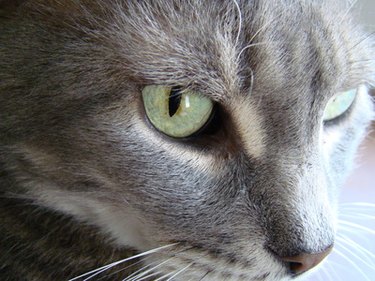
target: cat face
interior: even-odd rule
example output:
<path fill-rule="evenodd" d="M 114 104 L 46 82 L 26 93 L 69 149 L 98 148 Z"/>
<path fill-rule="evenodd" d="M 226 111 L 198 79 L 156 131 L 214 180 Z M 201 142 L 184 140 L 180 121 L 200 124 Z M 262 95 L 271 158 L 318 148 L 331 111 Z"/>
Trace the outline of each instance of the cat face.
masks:
<path fill-rule="evenodd" d="M 161 274 L 178 273 L 177 280 L 287 280 L 292 277 L 292 261 L 284 258 L 326 252 L 334 244 L 338 189 L 348 172 L 355 151 L 371 119 L 372 109 L 367 86 L 374 74 L 370 41 L 351 22 L 344 3 L 305 1 L 158 1 L 149 3 L 126 1 L 64 1 L 30 1 L 21 8 L 17 22 L 4 22 L 0 36 L 5 45 L 0 47 L 1 62 L 0 131 L 8 168 L 17 172 L 23 180 L 22 194 L 41 205 L 73 216 L 77 219 L 97 226 L 99 230 L 115 240 L 117 246 L 133 247 L 142 252 L 165 244 L 170 246 L 145 259 L 146 263 L 162 261 L 158 268 Z M 176 138 L 156 127 L 146 107 L 143 93 L 149 86 L 195 93 L 212 101 L 212 112 L 208 121 L 201 124 L 196 133 Z M 330 121 L 325 117 L 333 98 L 352 89 L 356 90 L 355 99 Z"/>

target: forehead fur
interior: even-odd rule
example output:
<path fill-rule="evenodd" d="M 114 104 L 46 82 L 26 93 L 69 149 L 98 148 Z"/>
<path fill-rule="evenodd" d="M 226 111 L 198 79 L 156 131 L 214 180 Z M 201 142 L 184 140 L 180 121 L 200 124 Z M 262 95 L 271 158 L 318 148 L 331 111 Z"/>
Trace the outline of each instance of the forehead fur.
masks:
<path fill-rule="evenodd" d="M 370 81 L 373 77 L 371 54 L 362 51 L 371 43 L 361 32 L 353 32 L 356 28 L 347 17 L 347 12 L 351 7 L 344 1 L 337 1 L 334 6 L 331 1 L 258 1 L 180 1 L 104 1 L 97 1 L 97 5 L 92 5 L 91 1 L 27 1 L 23 11 L 29 16 L 32 22 L 54 31 L 57 41 L 65 42 L 63 48 L 69 58 L 82 61 L 93 67 L 98 67 L 97 71 L 107 71 L 110 64 L 119 77 L 124 76 L 142 84 L 168 84 L 195 88 L 217 100 L 224 100 L 237 93 L 248 93 L 250 88 L 254 88 L 253 82 L 266 92 L 274 92 L 286 87 L 295 88 L 321 87 L 335 91 L 347 87 L 352 87 L 351 82 L 359 79 Z M 80 53 L 75 53 L 70 51 L 75 47 L 80 47 Z M 60 32 L 62 25 L 65 29 L 64 34 Z M 361 53 L 363 57 L 357 57 L 356 53 Z M 69 47 L 69 40 L 75 42 Z M 353 34 L 358 34 L 358 38 L 353 38 Z M 343 42 L 350 42 L 346 46 Z"/>

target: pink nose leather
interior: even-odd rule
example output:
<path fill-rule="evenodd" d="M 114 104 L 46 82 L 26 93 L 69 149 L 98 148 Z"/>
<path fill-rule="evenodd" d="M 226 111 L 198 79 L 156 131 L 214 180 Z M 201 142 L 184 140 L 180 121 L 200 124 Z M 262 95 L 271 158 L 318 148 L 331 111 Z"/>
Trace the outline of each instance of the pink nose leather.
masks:
<path fill-rule="evenodd" d="M 325 257 L 331 252 L 333 247 L 331 246 L 324 251 L 320 253 L 312 254 L 303 253 L 295 256 L 287 257 L 282 257 L 282 261 L 283 261 L 288 264 L 290 270 L 293 275 L 298 275 L 303 273 L 311 269 L 317 265 L 324 260 Z"/>

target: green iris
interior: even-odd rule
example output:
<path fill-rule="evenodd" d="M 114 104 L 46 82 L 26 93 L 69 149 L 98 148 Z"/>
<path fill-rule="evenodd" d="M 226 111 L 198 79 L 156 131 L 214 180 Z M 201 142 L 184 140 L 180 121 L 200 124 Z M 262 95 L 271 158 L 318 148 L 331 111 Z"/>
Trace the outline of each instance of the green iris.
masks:
<path fill-rule="evenodd" d="M 166 86 L 151 85 L 145 87 L 142 92 L 143 100 L 146 113 L 153 126 L 160 131 L 169 136 L 177 138 L 182 138 L 190 136 L 200 130 L 208 121 L 213 111 L 213 102 L 208 98 L 198 93 L 188 90 L 184 91 Z"/>
<path fill-rule="evenodd" d="M 348 91 L 337 94 L 337 95 L 330 99 L 326 107 L 324 114 L 323 120 L 325 121 L 329 121 L 334 119 L 340 116 L 346 112 L 350 107 L 354 101 L 357 94 L 357 90 L 353 89 Z"/>

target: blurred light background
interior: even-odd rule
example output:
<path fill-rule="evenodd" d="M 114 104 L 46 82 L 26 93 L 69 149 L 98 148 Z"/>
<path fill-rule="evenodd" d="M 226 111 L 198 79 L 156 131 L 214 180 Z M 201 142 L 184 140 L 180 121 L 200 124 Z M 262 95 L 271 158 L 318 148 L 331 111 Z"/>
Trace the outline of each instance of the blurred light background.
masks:
<path fill-rule="evenodd" d="M 339 234 L 336 244 L 336 249 L 324 264 L 306 280 L 311 281 L 375 281 L 375 125 L 373 123 L 372 132 L 363 144 L 359 152 L 357 161 L 357 165 L 343 190 L 340 200 L 342 204 L 341 219 L 346 221 L 339 230 L 345 237 Z M 359 22 L 362 23 L 369 32 L 375 32 L 375 0 L 351 0 L 355 5 L 354 9 L 358 11 L 357 17 Z"/>

